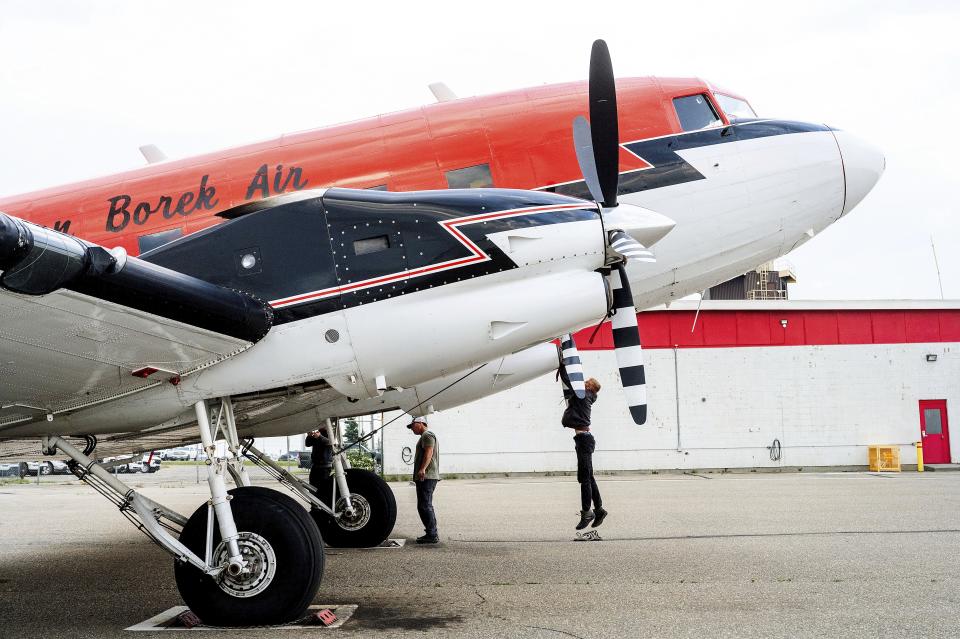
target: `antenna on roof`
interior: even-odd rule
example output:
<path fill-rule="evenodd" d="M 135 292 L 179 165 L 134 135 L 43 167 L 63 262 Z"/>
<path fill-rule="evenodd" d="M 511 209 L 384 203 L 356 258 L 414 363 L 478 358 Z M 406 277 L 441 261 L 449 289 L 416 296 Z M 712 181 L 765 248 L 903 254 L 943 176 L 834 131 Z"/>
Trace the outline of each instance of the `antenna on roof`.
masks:
<path fill-rule="evenodd" d="M 458 99 L 458 97 L 444 82 L 436 82 L 428 85 L 433 94 L 438 102 L 445 102 Z"/>
<path fill-rule="evenodd" d="M 151 164 L 161 162 L 167 160 L 167 156 L 155 145 L 149 144 L 138 147 L 140 151 L 148 163 Z"/>

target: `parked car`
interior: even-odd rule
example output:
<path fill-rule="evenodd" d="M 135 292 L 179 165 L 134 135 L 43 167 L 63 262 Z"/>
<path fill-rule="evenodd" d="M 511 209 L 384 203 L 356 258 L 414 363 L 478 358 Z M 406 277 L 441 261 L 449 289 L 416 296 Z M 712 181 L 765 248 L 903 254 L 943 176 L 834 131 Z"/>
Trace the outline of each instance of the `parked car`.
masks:
<path fill-rule="evenodd" d="M 18 463 L 0 463 L 0 478 L 9 477 L 20 477 L 20 467 Z"/>
<path fill-rule="evenodd" d="M 53 462 L 48 460 L 49 461 L 24 461 L 19 463 L 19 473 L 20 477 L 43 475 L 50 475 L 54 473 L 54 467 Z"/>
<path fill-rule="evenodd" d="M 308 469 L 312 468 L 312 450 L 305 450 L 303 451 L 297 451 L 298 455 L 298 467 L 301 468 Z"/>
<path fill-rule="evenodd" d="M 165 452 L 164 460 L 171 461 L 190 461 L 196 457 L 195 452 L 189 449 L 183 448 L 180 448 Z"/>
<path fill-rule="evenodd" d="M 138 460 L 133 460 L 128 456 L 116 456 L 103 458 L 102 462 L 107 470 L 112 473 L 138 473 L 143 471 L 142 461 Z"/>
<path fill-rule="evenodd" d="M 291 452 L 281 454 L 277 459 L 277 461 L 298 461 L 300 457 L 300 451 L 289 451 Z"/>
<path fill-rule="evenodd" d="M 67 474 L 71 474 L 70 469 L 66 461 L 58 460 L 52 460 L 48 463 L 51 463 L 53 467 L 53 474 L 63 475 Z"/>
<path fill-rule="evenodd" d="M 161 459 L 159 454 L 155 454 L 151 457 L 149 454 L 145 454 L 142 459 L 142 472 L 153 473 L 157 472 L 160 468 L 161 464 Z"/>

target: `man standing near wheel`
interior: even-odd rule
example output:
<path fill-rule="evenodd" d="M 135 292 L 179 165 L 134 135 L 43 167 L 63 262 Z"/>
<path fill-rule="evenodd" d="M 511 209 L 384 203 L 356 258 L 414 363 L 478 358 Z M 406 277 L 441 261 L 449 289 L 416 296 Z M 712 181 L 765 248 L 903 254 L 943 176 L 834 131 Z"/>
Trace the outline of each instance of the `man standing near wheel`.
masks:
<path fill-rule="evenodd" d="M 310 474 L 309 478 L 310 484 L 320 490 L 326 490 L 329 485 L 332 472 L 333 460 L 333 449 L 332 444 L 326 434 L 319 430 L 314 430 L 306 435 L 304 445 L 312 448 Z"/>
<path fill-rule="evenodd" d="M 428 430 L 426 418 L 417 416 L 408 426 L 419 437 L 414 458 L 413 480 L 416 486 L 417 502 L 417 508 L 426 533 L 415 541 L 419 544 L 436 544 L 439 540 L 436 518 L 432 502 L 433 494 L 440 477 L 439 472 L 439 451 L 437 439 L 434 433 Z"/>

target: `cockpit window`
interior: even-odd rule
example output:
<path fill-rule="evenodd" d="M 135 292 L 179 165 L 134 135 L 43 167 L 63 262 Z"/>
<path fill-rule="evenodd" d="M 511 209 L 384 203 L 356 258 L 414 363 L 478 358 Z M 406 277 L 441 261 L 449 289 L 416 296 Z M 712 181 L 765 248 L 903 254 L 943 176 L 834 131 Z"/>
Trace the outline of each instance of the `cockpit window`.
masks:
<path fill-rule="evenodd" d="M 673 99 L 674 106 L 682 127 L 683 131 L 692 131 L 714 126 L 721 126 L 723 123 L 705 94 L 681 97 Z"/>
<path fill-rule="evenodd" d="M 746 118 L 756 118 L 757 116 L 753 110 L 747 102 L 741 99 L 719 93 L 713 94 L 722 110 L 724 111 L 730 120 Z"/>

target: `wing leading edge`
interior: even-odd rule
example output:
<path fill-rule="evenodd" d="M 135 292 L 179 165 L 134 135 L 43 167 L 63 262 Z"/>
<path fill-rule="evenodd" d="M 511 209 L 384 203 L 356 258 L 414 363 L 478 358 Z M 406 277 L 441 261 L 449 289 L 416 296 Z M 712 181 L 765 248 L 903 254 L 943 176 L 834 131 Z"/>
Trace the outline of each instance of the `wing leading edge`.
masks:
<path fill-rule="evenodd" d="M 240 353 L 264 337 L 272 325 L 272 312 L 266 303 L 247 294 L 226 288 L 81 241 L 76 238 L 0 213 L 0 358 L 0 440 L 12 426 L 115 399 L 161 383 L 177 383 L 180 377 Z"/>

